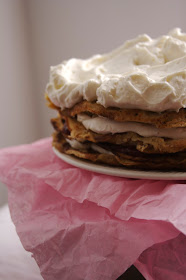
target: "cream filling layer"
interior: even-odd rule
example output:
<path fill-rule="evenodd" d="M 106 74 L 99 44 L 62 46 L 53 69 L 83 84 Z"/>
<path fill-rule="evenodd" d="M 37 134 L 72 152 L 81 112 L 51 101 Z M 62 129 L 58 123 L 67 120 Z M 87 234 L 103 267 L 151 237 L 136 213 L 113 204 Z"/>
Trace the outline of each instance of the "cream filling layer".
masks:
<path fill-rule="evenodd" d="M 77 150 L 86 151 L 91 148 L 93 150 L 100 153 L 104 154 L 108 154 L 113 155 L 113 153 L 101 147 L 100 147 L 97 145 L 93 143 L 81 143 L 78 141 L 74 139 L 70 140 L 71 139 L 66 139 L 66 140 L 70 145 L 73 148 Z"/>
<path fill-rule="evenodd" d="M 112 134 L 130 132 L 134 132 L 144 137 L 161 137 L 175 139 L 182 139 L 186 138 L 186 128 L 157 128 L 154 126 L 147 124 L 135 122 L 119 122 L 105 118 L 100 116 L 96 117 L 91 117 L 85 114 L 78 114 L 77 116 L 77 120 L 82 123 L 84 127 L 88 130 L 90 130 L 99 134 L 107 134 L 111 133 Z"/>

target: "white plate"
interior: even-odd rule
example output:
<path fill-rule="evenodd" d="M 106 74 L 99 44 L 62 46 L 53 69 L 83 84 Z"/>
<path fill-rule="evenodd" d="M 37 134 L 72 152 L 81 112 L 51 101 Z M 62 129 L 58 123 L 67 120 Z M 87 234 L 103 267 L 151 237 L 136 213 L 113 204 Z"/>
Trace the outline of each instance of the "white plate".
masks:
<path fill-rule="evenodd" d="M 186 178 L 186 172 L 171 172 L 151 171 L 146 171 L 132 170 L 126 169 L 123 167 L 111 167 L 101 164 L 95 164 L 91 162 L 80 159 L 73 156 L 68 155 L 61 153 L 56 149 L 53 147 L 54 152 L 59 158 L 68 163 L 74 166 L 87 170 L 99 173 L 104 174 L 121 177 L 140 179 L 151 179 L 160 180 L 158 179 L 165 180 L 185 180 Z"/>

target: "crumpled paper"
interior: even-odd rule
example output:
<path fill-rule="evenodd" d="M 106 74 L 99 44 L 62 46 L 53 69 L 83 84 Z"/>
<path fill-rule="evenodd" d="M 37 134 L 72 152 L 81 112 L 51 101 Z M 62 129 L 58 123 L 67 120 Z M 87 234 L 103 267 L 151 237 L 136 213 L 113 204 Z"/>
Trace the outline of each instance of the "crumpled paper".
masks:
<path fill-rule="evenodd" d="M 186 280 L 186 240 L 185 235 L 180 233 L 176 238 L 160 243 L 156 244 L 151 247 L 147 249 L 140 255 L 139 259 L 135 262 L 135 266 L 139 269 L 146 279 L 151 280 L 157 279 L 160 280 L 170 279 L 173 280 Z"/>
<path fill-rule="evenodd" d="M 135 263 L 139 270 L 143 273 L 147 280 L 162 279 L 176 279 L 183 280 L 185 276 L 186 258 L 182 258 L 186 250 L 186 181 L 136 180 L 110 176 L 83 170 L 65 163 L 54 154 L 51 144 L 51 138 L 47 138 L 29 145 L 7 148 L 0 151 L 0 180 L 7 185 L 9 193 L 9 205 L 12 219 L 24 248 L 32 253 L 40 269 L 42 277 L 47 280 L 71 279 L 82 280 L 114 280 L 118 277 L 130 266 Z M 171 245 L 173 244 L 181 244 L 185 247 Z M 171 275 L 173 270 L 177 274 Z M 174 261 L 176 257 L 176 265 Z"/>

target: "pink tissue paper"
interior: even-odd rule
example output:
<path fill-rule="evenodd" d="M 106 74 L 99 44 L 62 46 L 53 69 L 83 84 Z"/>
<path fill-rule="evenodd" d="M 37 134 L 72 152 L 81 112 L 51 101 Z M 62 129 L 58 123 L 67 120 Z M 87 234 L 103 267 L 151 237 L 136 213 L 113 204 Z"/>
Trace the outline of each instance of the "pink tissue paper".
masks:
<path fill-rule="evenodd" d="M 78 168 L 65 163 L 54 154 L 51 143 L 51 138 L 46 138 L 32 144 L 2 149 L 0 153 L 0 180 L 8 186 L 9 205 L 11 216 L 22 244 L 27 251 L 31 252 L 39 267 L 42 277 L 47 280 L 114 280 L 123 273 L 133 264 L 137 267 L 147 280 L 175 279 L 180 280 L 186 280 L 186 181 L 170 181 L 129 179 L 100 174 Z"/>

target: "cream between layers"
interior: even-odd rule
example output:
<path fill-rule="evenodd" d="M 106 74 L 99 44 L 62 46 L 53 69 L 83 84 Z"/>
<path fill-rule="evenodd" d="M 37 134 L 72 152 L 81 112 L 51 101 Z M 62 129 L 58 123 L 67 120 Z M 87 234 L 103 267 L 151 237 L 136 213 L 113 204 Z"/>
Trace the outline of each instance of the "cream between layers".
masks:
<path fill-rule="evenodd" d="M 144 137 L 164 137 L 174 139 L 182 139 L 186 138 L 186 128 L 157 128 L 154 126 L 148 124 L 133 122 L 119 122 L 102 117 L 95 117 L 91 118 L 91 117 L 85 114 L 81 114 L 77 115 L 77 120 L 82 123 L 87 130 L 89 129 L 99 134 L 106 134 L 110 133 L 113 134 L 117 133 L 134 132 Z"/>
<path fill-rule="evenodd" d="M 78 141 L 74 139 L 70 140 L 66 138 L 66 140 L 70 145 L 72 148 L 83 151 L 87 151 L 89 148 L 93 149 L 93 150 L 103 154 L 108 154 L 113 155 L 113 153 L 109 151 L 108 151 L 105 149 L 93 143 L 81 143 Z"/>
<path fill-rule="evenodd" d="M 142 35 L 132 40 L 128 41 L 119 48 L 107 54 L 94 56 L 87 60 L 77 59 L 71 59 L 51 68 L 50 75 L 50 80 L 46 90 L 51 101 L 62 109 L 72 107 L 77 103 L 84 99 L 88 101 L 96 101 L 105 107 L 136 108 L 158 112 L 166 110 L 178 110 L 186 107 L 186 34 L 181 33 L 179 28 L 173 30 L 167 35 L 152 40 L 148 35 Z"/>

